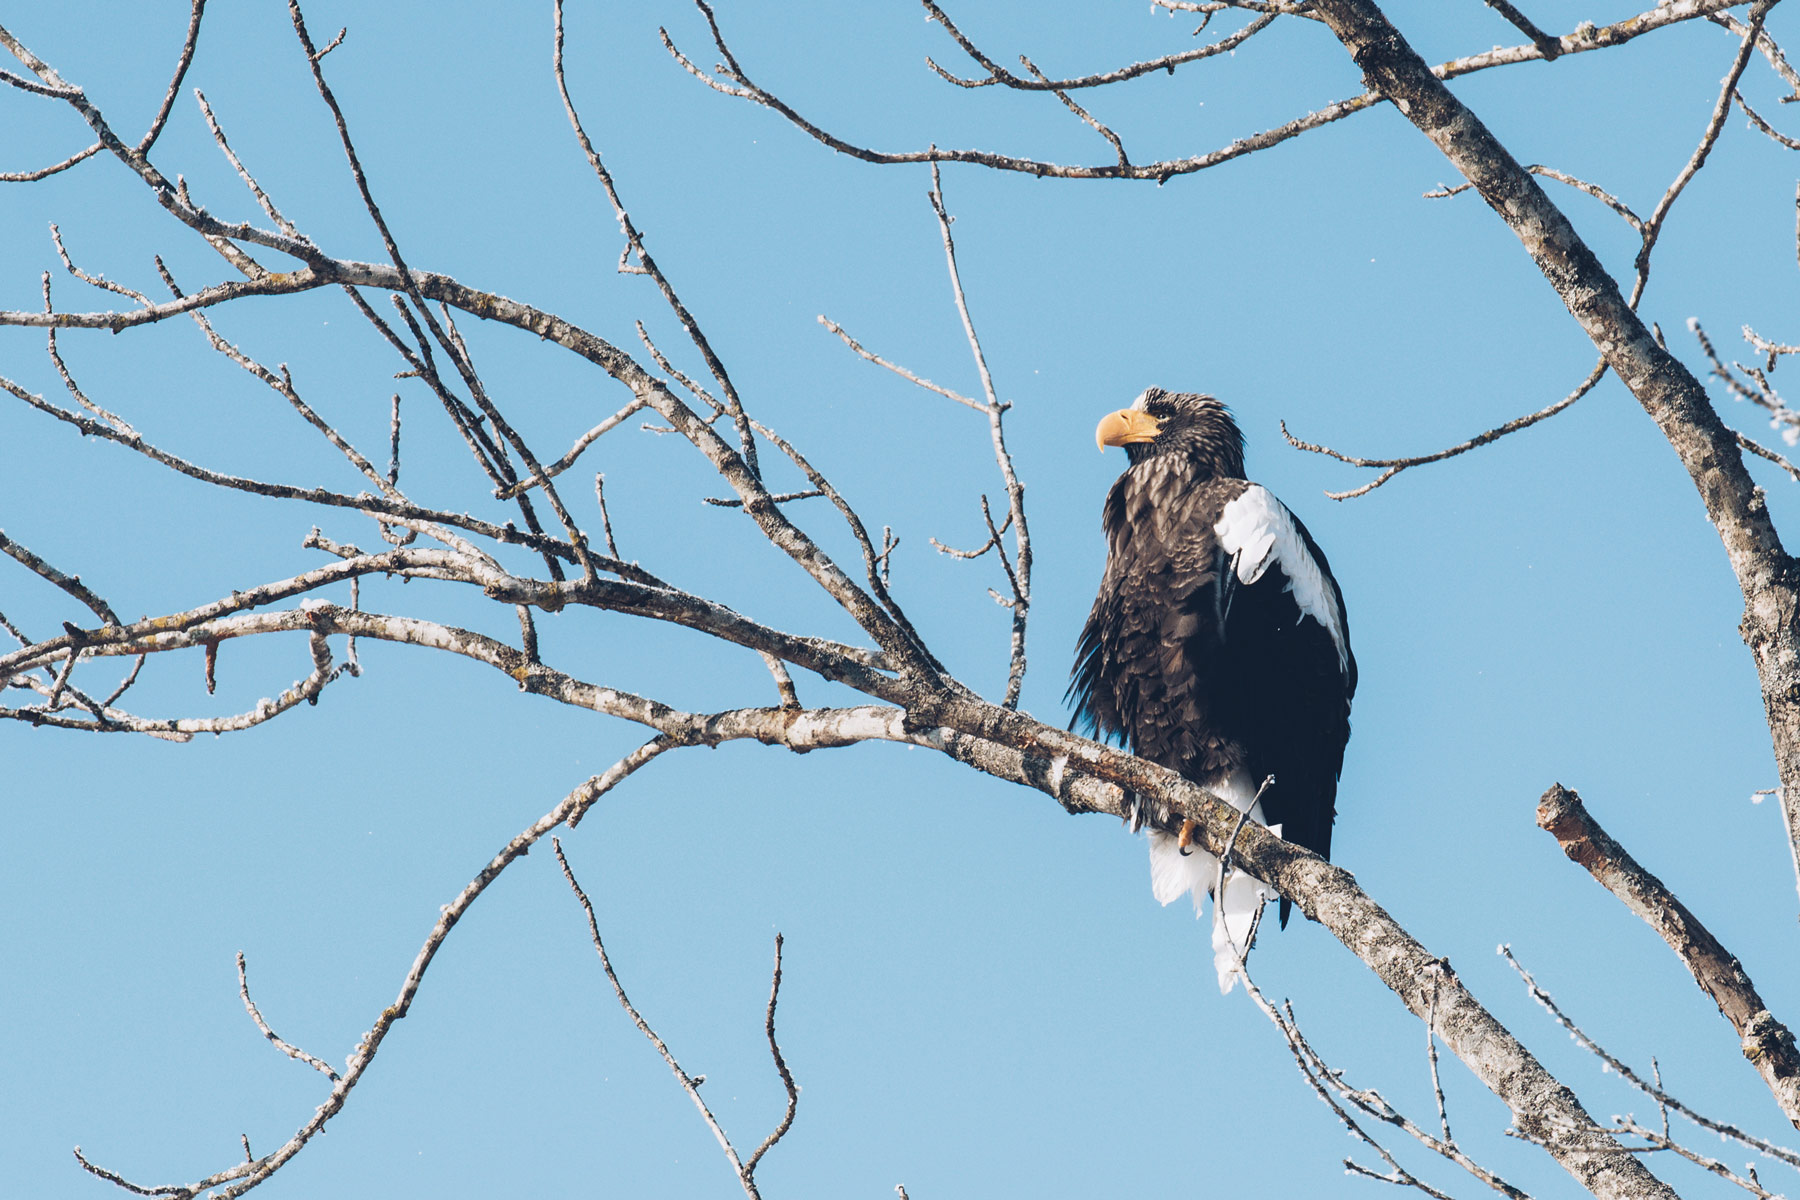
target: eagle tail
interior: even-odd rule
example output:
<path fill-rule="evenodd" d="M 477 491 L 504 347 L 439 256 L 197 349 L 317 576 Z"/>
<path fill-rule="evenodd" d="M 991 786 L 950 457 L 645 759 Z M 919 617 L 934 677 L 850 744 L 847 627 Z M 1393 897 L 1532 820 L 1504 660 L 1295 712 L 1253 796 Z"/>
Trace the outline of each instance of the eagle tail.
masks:
<path fill-rule="evenodd" d="M 1182 855 L 1175 835 L 1152 829 L 1149 835 L 1152 891 L 1156 901 L 1165 906 L 1186 894 L 1193 894 L 1197 917 L 1202 914 L 1205 897 L 1209 892 L 1217 872 L 1217 858 L 1196 848 L 1186 855 Z"/>
<path fill-rule="evenodd" d="M 1241 969 L 1241 958 L 1248 953 L 1264 903 L 1277 897 L 1275 891 L 1246 873 L 1234 870 L 1225 882 L 1223 900 L 1214 907 L 1212 941 L 1215 968 L 1222 994 L 1228 994 L 1235 985 Z M 1205 915 L 1205 902 L 1216 886 L 1219 865 L 1217 857 L 1196 848 L 1182 856 L 1176 836 L 1152 829 L 1149 838 L 1153 896 L 1165 906 L 1185 894 L 1191 894 L 1197 919 Z"/>
<path fill-rule="evenodd" d="M 1272 889 L 1245 873 L 1233 871 L 1225 882 L 1223 898 L 1215 904 L 1212 938 L 1215 968 L 1222 996 L 1232 991 L 1242 970 L 1242 961 L 1248 954 L 1265 903 L 1275 895 Z"/>
<path fill-rule="evenodd" d="M 1234 988 L 1251 945 L 1265 903 L 1279 898 L 1277 891 L 1247 874 L 1233 869 L 1225 881 L 1222 895 L 1214 907 L 1212 938 L 1215 968 L 1222 995 Z M 1193 846 L 1183 855 L 1176 836 L 1154 829 L 1149 834 L 1152 888 L 1155 899 L 1165 906 L 1185 894 L 1191 894 L 1197 919 L 1203 916 L 1205 901 L 1218 884 L 1219 862 L 1215 856 Z M 1248 809 L 1251 820 L 1265 824 L 1256 789 L 1240 771 L 1214 784 L 1213 791 L 1241 810 Z M 1281 825 L 1269 827 L 1279 837 Z"/>

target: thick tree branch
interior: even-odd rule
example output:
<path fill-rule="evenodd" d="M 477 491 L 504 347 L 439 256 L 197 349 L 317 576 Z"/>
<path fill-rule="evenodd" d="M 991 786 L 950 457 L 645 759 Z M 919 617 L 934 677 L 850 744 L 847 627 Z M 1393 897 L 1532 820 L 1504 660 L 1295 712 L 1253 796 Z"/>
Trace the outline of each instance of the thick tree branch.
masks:
<path fill-rule="evenodd" d="M 957 699 L 914 707 L 910 715 L 915 722 L 933 721 L 988 744 L 1014 748 L 1022 755 L 1016 778 L 1057 797 L 1069 811 L 1104 811 L 1124 817 L 1121 787 L 1200 823 L 1199 845 L 1219 857 L 1231 843 L 1234 864 L 1276 887 L 1310 918 L 1321 923 L 1387 985 L 1417 1017 L 1430 1020 L 1438 1036 L 1511 1111 L 1516 1126 L 1541 1144 L 1591 1192 L 1608 1200 L 1650 1197 L 1673 1200 L 1674 1194 L 1592 1119 L 1577 1099 L 1472 995 L 1442 959 L 1430 953 L 1341 868 L 1251 822 L 1232 835 L 1241 813 L 1175 773 L 992 704 Z M 1117 786 L 1102 793 L 1067 791 L 1070 777 L 1094 777 Z M 1014 777 L 994 764 L 978 768 L 1003 777 Z"/>
<path fill-rule="evenodd" d="M 1683 961 L 1702 990 L 1709 995 L 1738 1034 L 1745 1057 L 1755 1066 L 1786 1118 L 1800 1129 L 1800 1059 L 1793 1034 L 1771 1013 L 1736 957 L 1730 954 L 1689 909 L 1596 822 L 1577 794 L 1557 784 L 1545 792 L 1538 805 L 1537 824 L 1555 837 L 1566 855 L 1584 868 L 1654 930 Z"/>
<path fill-rule="evenodd" d="M 1747 607 L 1740 630 L 1755 659 L 1783 791 L 1783 811 L 1800 889 L 1800 594 L 1794 562 L 1785 551 L 1766 506 L 1746 466 L 1735 434 L 1723 424 L 1699 381 L 1657 341 L 1564 214 L 1478 118 L 1451 93 L 1370 0 L 1318 0 L 1315 6 L 1350 52 L 1369 83 L 1430 138 L 1514 232 L 1608 364 L 1659 427 L 1686 468 L 1723 543 Z M 1761 0 L 1751 16 L 1754 27 L 1771 5 Z"/>

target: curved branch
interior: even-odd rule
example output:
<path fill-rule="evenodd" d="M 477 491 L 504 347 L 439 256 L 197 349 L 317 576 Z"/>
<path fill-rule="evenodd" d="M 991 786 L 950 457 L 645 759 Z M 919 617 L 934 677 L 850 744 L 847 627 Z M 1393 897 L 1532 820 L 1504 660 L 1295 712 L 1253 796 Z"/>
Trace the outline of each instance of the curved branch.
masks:
<path fill-rule="evenodd" d="M 1558 414 L 1580 399 L 1598 383 L 1607 370 L 1606 360 L 1598 362 L 1585 380 L 1567 396 L 1540 410 L 1514 419 L 1458 444 L 1433 453 L 1408 458 L 1372 459 L 1350 456 L 1325 446 L 1296 439 L 1289 431 L 1284 420 L 1280 424 L 1283 437 L 1296 449 L 1323 455 L 1353 466 L 1371 468 L 1386 468 L 1370 483 L 1342 492 L 1325 491 L 1328 497 L 1340 501 L 1362 496 L 1380 487 L 1404 470 L 1457 456 L 1529 427 Z"/>
<path fill-rule="evenodd" d="M 799 1090 L 787 1065 L 776 1037 L 775 1019 L 782 977 L 782 953 L 784 938 L 777 932 L 775 939 L 774 962 L 770 994 L 765 1017 L 765 1031 L 774 1064 L 786 1092 L 787 1102 L 783 1117 L 748 1160 L 745 1167 L 745 1175 L 753 1175 L 757 1166 L 768 1151 L 774 1147 L 791 1128 L 796 1114 Z"/>
<path fill-rule="evenodd" d="M 603 773 L 588 780 L 505 845 L 450 904 L 445 906 L 405 977 L 396 1000 L 383 1011 L 349 1057 L 345 1070 L 312 1116 L 281 1148 L 259 1159 L 239 1164 L 192 1184 L 154 1189 L 150 1191 L 192 1197 L 215 1187 L 217 1200 L 234 1200 L 266 1180 L 300 1152 L 344 1106 L 350 1094 L 374 1060 L 384 1039 L 409 1011 L 432 961 L 453 928 L 491 883 L 512 863 L 526 854 L 541 837 L 562 822 L 577 820 L 594 802 L 646 764 L 676 744 L 658 738 L 644 745 Z M 83 1166 L 133 1190 L 141 1190 L 110 1173 L 98 1171 L 83 1160 Z"/>
<path fill-rule="evenodd" d="M 931 0 L 922 0 L 930 19 L 942 25 L 967 55 L 989 72 L 986 79 L 968 80 L 955 76 L 927 57 L 927 64 L 946 81 L 968 89 L 1000 84 L 1021 91 L 1064 91 L 1104 86 L 1160 71 L 1171 73 L 1181 65 L 1231 52 L 1267 27 L 1281 13 L 1273 12 L 1258 16 L 1240 29 L 1217 42 L 1186 51 L 1132 64 L 1115 70 L 1054 81 L 1040 75 L 1030 79 L 1021 78 L 1002 67 L 983 52 L 954 25 L 942 8 Z"/>
<path fill-rule="evenodd" d="M 721 1147 L 728 1162 L 750 1200 L 761 1200 L 753 1179 L 754 1161 L 747 1167 L 699 1091 L 705 1076 L 691 1076 L 683 1069 L 666 1043 L 653 1029 L 627 995 L 606 951 L 593 904 L 578 882 L 565 856 L 559 839 L 552 837 L 553 850 L 559 866 L 586 917 L 590 938 L 605 974 L 620 1004 L 638 1030 L 653 1046 L 698 1110 Z"/>
<path fill-rule="evenodd" d="M 104 147 L 104 143 L 96 142 L 86 148 L 58 162 L 43 168 L 18 172 L 8 172 L 0 173 L 0 182 L 35 182 L 68 169 L 100 152 Z"/>
<path fill-rule="evenodd" d="M 142 717 L 97 703 L 66 682 L 81 653 L 69 652 L 64 672 L 47 692 L 49 698 L 44 706 L 24 709 L 0 708 L 0 719 L 16 720 L 35 726 L 97 732 L 142 733 L 172 741 L 187 742 L 197 733 L 222 734 L 240 732 L 265 723 L 303 704 L 315 704 L 323 690 L 353 666 L 349 664 L 334 666 L 326 638 L 317 630 L 309 630 L 313 669 L 308 676 L 275 696 L 262 698 L 250 711 L 224 717 L 159 719 Z M 58 693 L 65 689 L 73 699 L 94 714 L 91 722 L 56 715 Z M 211 653 L 217 641 L 198 642 Z"/>

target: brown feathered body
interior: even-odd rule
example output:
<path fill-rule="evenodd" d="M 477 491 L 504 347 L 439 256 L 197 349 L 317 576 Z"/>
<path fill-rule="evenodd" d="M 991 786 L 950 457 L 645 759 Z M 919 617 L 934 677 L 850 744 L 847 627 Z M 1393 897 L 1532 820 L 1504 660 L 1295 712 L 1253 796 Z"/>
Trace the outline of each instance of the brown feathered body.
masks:
<path fill-rule="evenodd" d="M 1077 716 L 1097 735 L 1116 738 L 1135 754 L 1165 765 L 1248 810 L 1263 779 L 1275 776 L 1252 815 L 1293 841 L 1328 857 L 1356 674 L 1344 605 L 1324 555 L 1300 521 L 1266 489 L 1244 478 L 1242 436 L 1223 404 L 1209 397 L 1150 390 L 1133 406 L 1160 420 L 1155 440 L 1126 445 L 1131 462 L 1107 495 L 1102 517 L 1109 555 L 1099 592 L 1081 635 L 1070 690 Z M 1201 864 L 1155 862 L 1159 840 L 1153 832 L 1153 882 L 1164 903 L 1191 888 L 1197 901 L 1213 884 Z M 1152 826 L 1165 824 L 1168 814 L 1152 813 Z"/>

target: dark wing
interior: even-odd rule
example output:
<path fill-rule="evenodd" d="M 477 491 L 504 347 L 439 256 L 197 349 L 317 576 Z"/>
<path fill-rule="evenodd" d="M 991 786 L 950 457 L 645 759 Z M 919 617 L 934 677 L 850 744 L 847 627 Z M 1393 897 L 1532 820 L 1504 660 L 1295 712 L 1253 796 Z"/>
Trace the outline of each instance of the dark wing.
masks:
<path fill-rule="evenodd" d="M 1219 649 L 1221 684 L 1231 698 L 1230 728 L 1245 750 L 1247 770 L 1255 781 L 1273 773 L 1278 781 L 1263 797 L 1267 822 L 1282 825 L 1284 838 L 1329 857 L 1336 791 L 1349 731 L 1350 704 L 1356 687 L 1356 665 L 1350 649 L 1347 616 L 1327 560 L 1302 523 L 1265 489 L 1253 483 L 1224 509 L 1215 535 L 1228 560 L 1230 602 Z"/>
<path fill-rule="evenodd" d="M 1134 753 L 1196 779 L 1211 774 L 1224 747 L 1213 711 L 1216 690 L 1208 679 L 1219 638 L 1218 581 L 1224 562 L 1213 528 L 1225 503 L 1246 486 L 1242 481 L 1195 481 L 1193 466 L 1181 460 L 1158 456 L 1123 473 L 1109 493 L 1102 518 L 1110 552 L 1100 589 L 1081 635 L 1068 696 L 1074 703 L 1076 721 L 1097 736 L 1117 738 Z"/>

